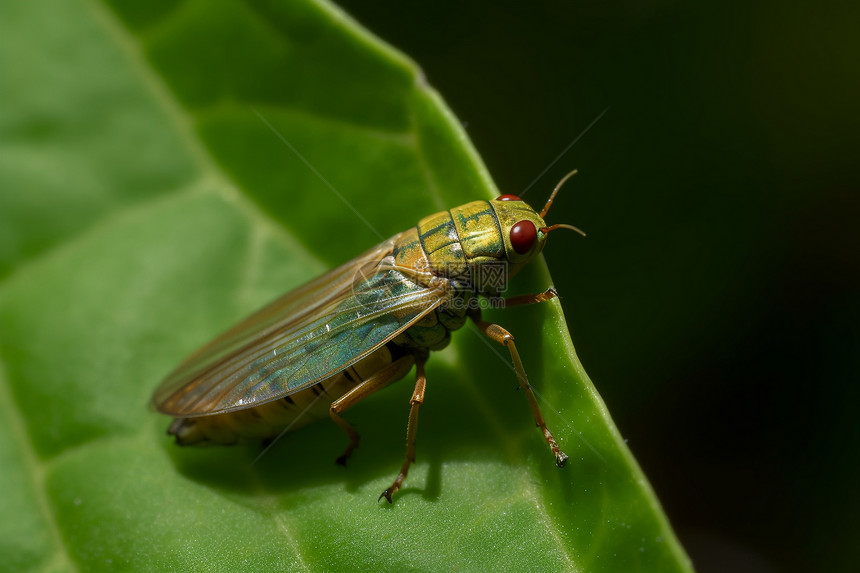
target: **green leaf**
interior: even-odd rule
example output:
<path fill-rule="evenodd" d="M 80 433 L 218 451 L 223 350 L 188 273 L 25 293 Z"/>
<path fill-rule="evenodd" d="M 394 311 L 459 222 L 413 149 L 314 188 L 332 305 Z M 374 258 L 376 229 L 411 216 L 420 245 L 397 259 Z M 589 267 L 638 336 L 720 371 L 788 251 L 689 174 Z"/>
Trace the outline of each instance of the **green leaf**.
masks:
<path fill-rule="evenodd" d="M 572 460 L 559 470 L 532 421 L 505 354 L 465 327 L 452 346 L 431 359 L 415 464 L 394 505 L 376 502 L 401 465 L 411 383 L 402 381 L 347 413 L 364 438 L 348 470 L 332 464 L 348 440 L 334 424 L 321 423 L 287 435 L 255 464 L 260 445 L 200 449 L 175 447 L 164 433 L 168 421 L 146 405 L 158 382 L 189 352 L 260 305 L 435 211 L 498 193 L 458 124 L 412 63 L 371 36 L 334 7 L 319 2 L 166 0 L 148 3 L 43 0 L 0 3 L 0 150 L 0 551 L 10 571 L 123 570 L 481 570 L 690 571 L 690 566 L 656 500 L 575 356 L 558 301 L 490 315 L 514 333 L 549 424 Z M 542 260 L 516 280 L 520 291 L 538 292 L 551 282 Z M 548 249 L 572 238 L 553 236 Z"/>

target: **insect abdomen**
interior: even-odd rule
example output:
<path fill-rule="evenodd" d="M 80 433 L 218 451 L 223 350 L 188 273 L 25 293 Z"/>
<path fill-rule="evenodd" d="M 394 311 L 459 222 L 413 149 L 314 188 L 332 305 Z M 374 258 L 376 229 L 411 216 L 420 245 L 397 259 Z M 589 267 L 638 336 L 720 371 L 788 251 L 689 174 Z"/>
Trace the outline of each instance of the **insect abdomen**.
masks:
<path fill-rule="evenodd" d="M 179 445 L 233 444 L 244 438 L 257 440 L 277 437 L 283 432 L 300 428 L 315 421 L 329 418 L 329 408 L 334 401 L 383 368 L 391 364 L 393 359 L 389 346 L 382 346 L 359 362 L 310 387 L 288 395 L 282 398 L 253 407 L 220 414 L 176 419 L 167 431 L 174 436 Z"/>

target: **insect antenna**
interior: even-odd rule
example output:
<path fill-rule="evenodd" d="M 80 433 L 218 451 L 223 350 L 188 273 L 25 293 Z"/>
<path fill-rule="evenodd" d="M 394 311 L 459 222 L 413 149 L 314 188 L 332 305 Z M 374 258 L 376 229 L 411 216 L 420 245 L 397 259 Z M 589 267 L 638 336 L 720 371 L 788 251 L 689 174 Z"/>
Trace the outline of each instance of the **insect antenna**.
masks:
<path fill-rule="evenodd" d="M 540 217 L 543 219 L 549 210 L 557 194 L 564 183 L 579 171 L 575 169 L 562 178 L 556 186 L 540 214 Z M 544 234 L 559 228 L 564 228 L 572 230 L 586 237 L 586 233 L 580 229 L 574 226 L 566 224 L 555 224 L 548 227 L 544 227 L 540 229 Z"/>
<path fill-rule="evenodd" d="M 564 228 L 572 230 L 578 233 L 584 237 L 586 236 L 586 233 L 577 227 L 571 225 L 565 224 L 555 224 L 548 227 L 542 227 L 540 230 L 545 234 L 556 229 L 560 228 Z"/>
<path fill-rule="evenodd" d="M 564 183 L 579 171 L 576 169 L 570 172 L 561 179 L 554 189 L 544 208 L 540 213 L 540 217 L 543 219 L 549 210 L 552 204 L 555 197 Z"/>

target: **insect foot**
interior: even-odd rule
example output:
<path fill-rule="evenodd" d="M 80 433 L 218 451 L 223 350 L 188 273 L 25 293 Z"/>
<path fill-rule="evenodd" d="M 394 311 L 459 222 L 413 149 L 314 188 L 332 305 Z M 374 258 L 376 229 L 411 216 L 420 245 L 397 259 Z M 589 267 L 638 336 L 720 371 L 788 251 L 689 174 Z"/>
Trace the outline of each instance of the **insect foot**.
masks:
<path fill-rule="evenodd" d="M 377 500 L 378 503 L 383 497 L 391 504 L 392 502 L 392 498 L 400 489 L 408 473 L 409 468 L 412 462 L 414 462 L 414 452 L 408 456 L 401 469 L 391 486 L 384 490 Z M 410 443 L 414 449 L 414 441 Z M 423 377 L 423 367 L 421 374 Z M 410 427 L 414 427 L 414 425 L 410 425 Z"/>
<path fill-rule="evenodd" d="M 383 497 L 387 499 L 388 503 L 391 504 L 392 502 L 392 495 L 397 491 L 392 488 L 388 488 L 382 492 L 377 501 L 380 501 Z"/>

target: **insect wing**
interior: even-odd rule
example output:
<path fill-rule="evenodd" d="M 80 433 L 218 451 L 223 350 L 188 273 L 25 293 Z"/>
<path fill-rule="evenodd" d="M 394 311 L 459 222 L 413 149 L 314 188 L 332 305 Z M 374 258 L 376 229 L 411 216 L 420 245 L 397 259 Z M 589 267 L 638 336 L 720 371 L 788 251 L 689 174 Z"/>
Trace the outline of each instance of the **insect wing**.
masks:
<path fill-rule="evenodd" d="M 393 267 L 390 255 L 399 236 L 395 236 L 359 257 L 288 293 L 218 337 L 195 353 L 166 378 L 152 399 L 159 411 L 174 416 L 189 417 L 226 412 L 258 405 L 304 389 L 358 361 L 434 310 L 448 295 L 444 289 L 424 285 L 430 281 L 417 281 L 421 273 Z"/>

